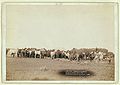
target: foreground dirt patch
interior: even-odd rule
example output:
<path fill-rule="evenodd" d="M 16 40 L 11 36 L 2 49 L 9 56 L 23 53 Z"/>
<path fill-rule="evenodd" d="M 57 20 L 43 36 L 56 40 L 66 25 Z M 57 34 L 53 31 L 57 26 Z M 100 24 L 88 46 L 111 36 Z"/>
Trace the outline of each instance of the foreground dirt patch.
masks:
<path fill-rule="evenodd" d="M 98 63 L 86 61 L 84 62 L 79 62 L 79 63 L 75 61 L 70 61 L 63 59 L 55 59 L 53 60 L 48 58 L 46 59 L 41 59 L 37 58 L 39 59 L 31 58 L 7 58 L 7 74 L 6 76 L 7 80 L 33 80 L 31 81 L 38 80 L 104 80 L 109 81 L 114 80 L 114 62 L 113 62 L 110 64 L 109 64 L 106 62 L 100 62 Z M 64 69 L 80 70 L 84 69 L 94 72 L 94 76 L 83 77 L 75 76 L 64 76 L 59 74 L 59 72 L 62 70 L 66 70 Z"/>

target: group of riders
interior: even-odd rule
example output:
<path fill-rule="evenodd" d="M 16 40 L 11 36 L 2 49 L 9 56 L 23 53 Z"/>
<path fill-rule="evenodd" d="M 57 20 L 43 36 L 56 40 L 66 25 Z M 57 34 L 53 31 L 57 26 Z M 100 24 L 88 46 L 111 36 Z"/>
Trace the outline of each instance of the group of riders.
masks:
<path fill-rule="evenodd" d="M 74 60 L 79 61 L 84 60 L 88 60 L 93 61 L 91 60 L 100 61 L 106 60 L 110 63 L 112 58 L 114 57 L 114 54 L 111 54 L 109 55 L 110 52 L 106 51 L 108 52 L 104 52 L 100 51 L 96 48 L 95 50 L 89 51 L 78 51 L 78 50 L 74 48 L 71 50 L 63 51 L 65 50 L 56 50 L 54 49 L 50 50 L 46 50 L 44 47 L 44 49 L 28 48 L 20 48 L 22 49 L 12 50 L 13 49 L 8 49 L 6 50 L 6 54 L 8 54 L 9 52 L 10 56 L 14 57 L 25 58 L 39 58 L 43 59 L 47 57 L 54 59 L 59 58 L 63 58 L 67 59 L 71 61 Z"/>

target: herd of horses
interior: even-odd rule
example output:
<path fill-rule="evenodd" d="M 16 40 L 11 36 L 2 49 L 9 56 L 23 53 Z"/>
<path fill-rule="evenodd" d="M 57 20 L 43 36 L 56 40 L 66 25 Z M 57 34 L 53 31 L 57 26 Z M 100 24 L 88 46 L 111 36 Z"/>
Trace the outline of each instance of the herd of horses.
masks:
<path fill-rule="evenodd" d="M 83 60 L 88 60 L 92 62 L 93 60 L 96 61 L 108 61 L 110 64 L 111 60 L 112 59 L 114 58 L 114 54 L 111 52 L 109 52 L 106 48 L 104 51 L 97 48 L 91 49 L 93 50 L 89 49 L 79 49 L 79 50 L 74 48 L 70 50 L 64 51 L 66 50 L 54 50 L 56 49 L 48 50 L 44 49 L 46 48 L 41 49 L 31 48 L 11 49 L 7 48 L 6 51 L 6 55 L 9 55 L 14 58 L 14 57 L 23 58 L 39 58 L 43 59 L 47 57 L 54 59 L 58 58 L 62 58 L 67 59 L 71 61 L 73 61 L 74 60 L 79 62 Z"/>

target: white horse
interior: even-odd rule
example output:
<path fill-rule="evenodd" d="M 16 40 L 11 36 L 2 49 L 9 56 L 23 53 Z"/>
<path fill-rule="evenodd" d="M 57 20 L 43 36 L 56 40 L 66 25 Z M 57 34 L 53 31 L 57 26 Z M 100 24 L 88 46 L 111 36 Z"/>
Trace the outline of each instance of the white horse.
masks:
<path fill-rule="evenodd" d="M 99 52 L 99 56 L 100 54 L 99 59 L 100 61 L 104 61 L 103 60 L 104 55 L 103 52 Z"/>
<path fill-rule="evenodd" d="M 55 58 L 56 50 L 52 51 L 51 50 L 50 55 L 53 60 Z"/>
<path fill-rule="evenodd" d="M 95 52 L 95 58 L 94 59 L 97 63 L 99 61 L 103 61 L 104 54 L 103 56 L 103 54 L 105 53 L 101 52 Z"/>
<path fill-rule="evenodd" d="M 35 50 L 35 58 L 38 58 L 38 56 L 41 57 L 41 51 L 39 50 Z"/>

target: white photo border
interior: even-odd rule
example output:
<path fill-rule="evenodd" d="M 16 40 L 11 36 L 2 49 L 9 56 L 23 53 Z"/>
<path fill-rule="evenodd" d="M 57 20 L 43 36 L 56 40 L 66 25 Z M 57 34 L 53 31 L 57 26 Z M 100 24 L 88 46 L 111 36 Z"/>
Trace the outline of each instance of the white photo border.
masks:
<path fill-rule="evenodd" d="M 26 84 L 30 83 L 33 84 L 37 83 L 42 84 L 98 84 L 96 83 L 103 84 L 113 84 L 118 83 L 119 79 L 119 74 L 120 76 L 119 71 L 119 23 L 118 25 L 119 21 L 119 6 L 118 6 L 119 4 L 115 2 L 39 2 L 41 3 L 37 2 L 38 3 L 34 2 L 36 3 L 32 2 L 34 3 L 30 2 L 31 3 L 27 2 L 5 2 L 3 3 L 2 4 L 2 9 L 1 13 L 2 17 L 1 16 L 2 20 L 2 40 L 1 38 L 2 42 L 2 60 L 1 58 L 2 63 L 1 68 L 2 66 L 2 82 L 5 83 L 17 84 L 18 82 L 18 84 L 21 83 Z M 115 58 L 115 81 L 87 81 L 89 80 L 85 81 L 7 81 L 6 78 L 6 30 L 7 32 L 6 28 L 7 24 L 6 23 L 6 6 L 9 5 L 78 5 L 83 4 L 87 5 L 92 4 L 106 4 L 104 3 L 114 4 L 114 20 L 115 26 L 114 24 L 115 30 L 115 46 L 114 44 L 115 48 L 115 56 L 118 56 L 116 57 Z"/>

